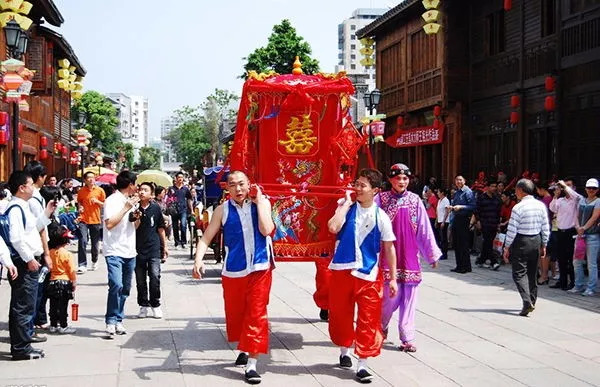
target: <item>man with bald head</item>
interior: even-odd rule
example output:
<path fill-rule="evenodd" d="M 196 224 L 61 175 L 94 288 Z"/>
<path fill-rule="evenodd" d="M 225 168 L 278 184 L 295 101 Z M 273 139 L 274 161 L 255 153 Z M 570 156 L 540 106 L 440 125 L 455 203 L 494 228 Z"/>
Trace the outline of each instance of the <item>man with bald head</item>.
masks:
<path fill-rule="evenodd" d="M 204 273 L 203 258 L 212 239 L 222 227 L 226 254 L 222 271 L 222 283 L 224 296 L 226 327 L 228 341 L 233 342 L 237 341 L 240 353 L 235 363 L 237 367 L 246 365 L 245 380 L 252 385 L 262 382 L 256 368 L 258 355 L 268 353 L 268 329 L 267 308 L 272 278 L 271 274 L 273 251 L 270 235 L 275 228 L 271 215 L 271 204 L 258 187 L 256 197 L 249 197 L 250 185 L 247 175 L 241 171 L 232 171 L 227 178 L 227 188 L 230 198 L 215 209 L 209 225 L 198 242 L 193 272 L 194 277 L 200 279 Z"/>

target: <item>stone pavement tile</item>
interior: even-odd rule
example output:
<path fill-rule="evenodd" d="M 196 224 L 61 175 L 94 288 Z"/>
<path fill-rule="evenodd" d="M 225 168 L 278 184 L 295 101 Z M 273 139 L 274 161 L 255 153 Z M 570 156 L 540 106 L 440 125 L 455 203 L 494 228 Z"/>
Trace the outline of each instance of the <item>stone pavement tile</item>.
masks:
<path fill-rule="evenodd" d="M 119 367 L 120 355 L 120 348 L 116 347 L 108 350 L 92 350 L 70 345 L 59 346 L 48 349 L 38 344 L 37 348 L 45 349 L 46 357 L 34 362 L 29 361 L 23 362 L 13 362 L 7 359 L 0 360 L 2 365 L 0 375 L 1 378 L 16 379 L 25 375 L 29 376 L 32 375 L 32 369 L 38 379 L 57 377 L 63 377 L 92 375 L 115 374 Z M 36 364 L 33 369 L 32 364 Z"/>
<path fill-rule="evenodd" d="M 118 375 L 118 383 L 114 386 L 125 387 L 142 387 L 151 386 L 162 387 L 166 386 L 171 387 L 185 387 L 186 385 L 180 369 L 166 370 L 158 368 L 149 367 L 145 368 L 140 368 L 129 371 L 121 371 Z"/>
<path fill-rule="evenodd" d="M 496 369 L 531 368 L 542 368 L 544 365 L 539 362 L 518 354 L 509 349 L 484 340 L 477 340 L 479 341 L 457 342 L 448 343 L 447 345 L 454 349 L 475 359 L 488 366 Z"/>
<path fill-rule="evenodd" d="M 482 387 L 480 386 L 491 387 L 521 386 L 525 385 L 517 379 L 510 376 L 504 371 L 500 372 L 489 367 L 475 366 L 477 367 L 458 368 L 454 369 L 451 376 L 445 375 L 459 385 L 466 387 Z M 450 363 L 447 367 L 453 367 Z"/>
<path fill-rule="evenodd" d="M 596 386 L 600 386 L 600 375 L 598 363 L 580 357 L 565 355 L 564 352 L 557 351 L 557 352 L 546 354 L 543 359 L 544 363 L 556 369 L 561 372 Z"/>
<path fill-rule="evenodd" d="M 30 377 L 26 376 L 13 379 L 8 379 L 0 378 L 0 386 L 26 386 L 69 387 L 77 386 L 96 387 L 110 387 L 118 385 L 118 376 L 115 374 L 96 374 L 92 375 L 87 375 L 61 376 L 55 377 L 51 376 L 47 377 Z M 29 366 L 40 363 L 38 362 L 33 363 L 29 362 Z"/>
<path fill-rule="evenodd" d="M 568 340 L 560 340 L 548 339 L 546 342 L 558 348 L 564 349 L 564 350 L 578 355 L 585 358 L 592 359 L 600 354 L 600 343 L 594 342 L 586 339 L 580 338 L 575 338 Z"/>
<path fill-rule="evenodd" d="M 417 386 L 454 386 L 459 385 L 446 376 L 434 370 L 414 357 L 405 353 L 395 352 L 393 357 L 387 356 L 380 356 L 369 360 L 369 366 L 374 372 L 377 378 L 387 383 L 392 386 L 406 386 L 410 387 Z"/>
<path fill-rule="evenodd" d="M 542 368 L 540 369 L 520 369 L 502 370 L 508 375 L 526 385 L 534 387 L 562 387 L 566 386 L 573 387 L 589 387 L 589 384 L 561 372 L 552 368 Z"/>

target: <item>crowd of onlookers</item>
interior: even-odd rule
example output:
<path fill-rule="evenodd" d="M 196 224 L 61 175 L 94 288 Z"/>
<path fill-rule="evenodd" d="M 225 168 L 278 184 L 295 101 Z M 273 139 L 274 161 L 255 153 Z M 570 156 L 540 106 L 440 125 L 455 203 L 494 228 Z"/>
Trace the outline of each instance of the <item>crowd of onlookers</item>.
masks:
<path fill-rule="evenodd" d="M 496 178 L 486 178 L 483 173 L 468 187 L 463 176 L 457 176 L 452 186 L 447 189 L 439 185 L 436 178 L 432 177 L 423 185 L 417 179 L 413 180 L 411 189 L 421 194 L 443 255 L 442 259 L 446 259 L 449 246 L 454 248 L 457 261 L 456 273 L 466 273 L 472 270 L 469 254 L 476 254 L 475 266 L 498 270 L 501 264 L 502 248 L 511 212 L 517 201 L 513 190 L 517 179 L 509 181 L 501 171 Z M 536 188 L 536 197 L 546 205 L 551 231 L 547 255 L 539 261 L 538 285 L 550 284 L 550 280 L 556 280 L 549 287 L 589 296 L 595 294 L 598 275 L 598 261 L 600 250 L 600 199 L 598 195 L 598 181 L 595 177 L 586 180 L 584 196 L 577 191 L 572 177 L 560 180 L 555 177 L 549 182 L 541 181 L 537 175 L 525 173 L 523 177 L 532 180 Z"/>
<path fill-rule="evenodd" d="M 168 258 L 167 233 L 172 227 L 175 247 L 184 248 L 187 242 L 187 223 L 198 197 L 197 185 L 184 183 L 184 174 L 178 172 L 171 187 L 160 187 L 151 182 L 136 182 L 136 175 L 130 171 L 124 170 L 116 176 L 116 184 L 97 184 L 95 174 L 90 171 L 83 174 L 82 182 L 68 178 L 58 182 L 55 176 L 48 176 L 45 166 L 37 161 L 31 161 L 20 171 L 13 172 L 8 181 L 0 190 L 0 268 L 5 270 L 11 289 L 9 316 L 9 328 L 12 359 L 27 360 L 45 357 L 44 350 L 32 348 L 31 344 L 48 341 L 43 332 L 61 334 L 75 333 L 75 329 L 68 324 L 68 306 L 77 288 L 77 276 L 99 268 L 98 256 L 101 248 L 105 259 L 108 281 L 106 332 L 108 336 L 127 333 L 123 323 L 123 306 L 130 291 L 132 278 L 135 274 L 140 318 L 150 317 L 163 318 L 160 300 L 160 265 Z M 73 257 L 67 248 L 71 244 L 78 244 L 77 258 Z M 88 263 L 88 245 L 90 245 L 91 262 Z"/>

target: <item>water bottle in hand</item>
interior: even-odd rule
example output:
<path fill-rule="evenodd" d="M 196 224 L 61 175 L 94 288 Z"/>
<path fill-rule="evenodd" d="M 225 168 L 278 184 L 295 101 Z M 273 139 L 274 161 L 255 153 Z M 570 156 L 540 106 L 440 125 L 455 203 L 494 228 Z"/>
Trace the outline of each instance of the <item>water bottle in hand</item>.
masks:
<path fill-rule="evenodd" d="M 38 279 L 38 283 L 43 283 L 46 277 L 49 272 L 49 271 L 48 267 L 44 266 L 43 266 L 40 271 Z"/>

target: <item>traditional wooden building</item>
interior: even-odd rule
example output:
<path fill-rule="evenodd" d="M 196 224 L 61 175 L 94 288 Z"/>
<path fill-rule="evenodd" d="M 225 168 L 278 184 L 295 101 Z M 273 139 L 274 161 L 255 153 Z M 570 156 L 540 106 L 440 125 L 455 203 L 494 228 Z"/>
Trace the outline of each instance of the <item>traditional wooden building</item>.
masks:
<path fill-rule="evenodd" d="M 446 182 L 457 171 L 474 178 L 480 170 L 492 175 L 502 170 L 509 175 L 519 175 L 526 170 L 539 173 L 544 180 L 555 174 L 560 176 L 571 175 L 582 179 L 600 174 L 600 164 L 595 153 L 600 147 L 600 136 L 597 129 L 600 116 L 600 2 L 592 0 L 494 0 L 442 1 L 439 7 L 441 30 L 437 35 L 426 36 L 420 31 L 424 24 L 421 14 L 425 12 L 421 1 L 406 0 L 357 33 L 361 37 L 373 36 L 377 43 L 377 84 L 383 93 L 379 111 L 388 115 L 386 135 L 394 133 L 396 116 L 405 113 L 405 128 L 430 124 L 432 106 L 437 103 L 442 107 L 442 117 L 446 128 L 442 144 L 393 149 L 381 143 L 378 157 L 381 166 L 386 167 L 392 161 L 405 161 L 423 175 L 441 176 Z"/>
<path fill-rule="evenodd" d="M 434 176 L 447 180 L 460 170 L 464 109 L 464 101 L 467 95 L 463 84 L 468 77 L 467 68 L 468 61 L 467 50 L 467 17 L 461 2 L 452 1 L 442 2 L 440 7 L 442 28 L 437 34 L 427 35 L 423 29 L 424 21 L 421 16 L 426 11 L 419 0 L 406 0 L 366 27 L 357 32 L 358 37 L 372 37 L 376 42 L 376 63 L 377 85 L 382 94 L 377 112 L 386 114 L 386 136 L 391 136 L 398 130 L 406 135 L 399 148 L 390 147 L 387 143 L 376 143 L 376 156 L 379 167 L 385 168 L 396 162 L 404 162 L 423 177 Z M 440 108 L 439 124 L 443 127 L 441 142 L 436 144 L 420 145 L 428 140 L 426 133 L 434 128 L 436 105 Z M 457 20 L 449 26 L 447 20 Z"/>
<path fill-rule="evenodd" d="M 70 94 L 59 88 L 57 82 L 58 60 L 65 58 L 75 67 L 77 75 L 84 76 L 85 70 L 69 44 L 61 34 L 41 25 L 45 23 L 58 27 L 65 21 L 52 0 L 32 0 L 33 8 L 28 16 L 34 21 L 28 32 L 29 38 L 28 48 L 23 60 L 28 68 L 35 71 L 31 93 L 27 99 L 30 107 L 28 112 L 20 112 L 19 117 L 20 126 L 19 135 L 22 145 L 20 152 L 19 168 L 32 159 L 38 159 L 46 165 L 49 175 L 53 174 L 60 178 L 71 175 L 71 167 L 68 163 L 69 152 L 75 144 L 72 139 L 70 109 L 71 103 Z M 0 146 L 0 180 L 5 182 L 12 171 L 12 141 Z M 2 60 L 8 57 L 4 34 L 0 34 L 0 48 Z M 48 154 L 47 158 L 40 160 L 40 151 L 45 141 Z M 0 109 L 10 113 L 10 106 L 3 102 Z M 57 152 L 58 144 L 64 145 L 64 152 Z"/>

